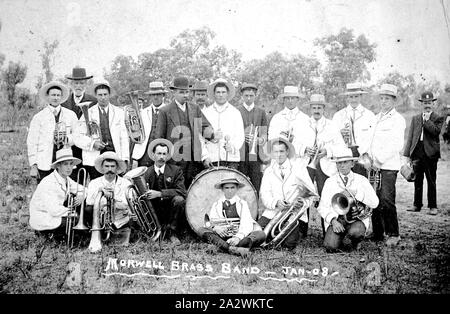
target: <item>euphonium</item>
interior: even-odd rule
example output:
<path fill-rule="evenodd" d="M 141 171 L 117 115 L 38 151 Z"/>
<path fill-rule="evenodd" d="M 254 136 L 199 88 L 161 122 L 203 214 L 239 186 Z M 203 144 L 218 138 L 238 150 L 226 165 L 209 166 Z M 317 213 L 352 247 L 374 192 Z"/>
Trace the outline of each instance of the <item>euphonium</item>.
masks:
<path fill-rule="evenodd" d="M 77 104 L 81 109 L 85 120 L 87 131 L 87 135 L 93 139 L 91 140 L 98 140 L 102 142 L 102 138 L 101 129 L 98 122 L 89 119 L 89 114 L 88 110 L 91 103 L 92 102 L 81 102 Z"/>
<path fill-rule="evenodd" d="M 125 117 L 124 119 L 129 138 L 131 142 L 139 144 L 145 142 L 145 133 L 144 126 L 141 115 L 140 110 L 138 103 L 139 93 L 141 91 L 133 91 L 126 93 L 130 98 L 132 104 L 124 106 L 124 111 Z"/>
<path fill-rule="evenodd" d="M 332 208 L 337 212 L 341 214 L 344 218 L 346 222 L 351 223 L 357 220 L 362 220 L 371 216 L 372 214 L 372 209 L 361 202 L 357 201 L 355 197 L 347 190 L 342 191 L 344 192 L 334 194 L 331 201 Z"/>
<path fill-rule="evenodd" d="M 152 239 L 150 240 L 156 241 L 161 235 L 162 228 L 151 202 L 145 195 L 149 189 L 144 177 L 145 172 L 147 171 L 147 167 L 143 166 L 129 171 L 124 176 L 134 183 L 128 187 L 125 195 L 129 206 L 132 213 L 136 216 L 138 224 L 144 233 Z"/>
<path fill-rule="evenodd" d="M 227 228 L 227 233 L 229 237 L 231 237 L 235 235 L 238 231 L 240 226 L 240 218 L 229 218 L 215 219 L 211 219 L 208 214 L 205 214 L 204 221 L 204 226 L 207 228 L 212 228 L 216 226 L 226 226 Z"/>
<path fill-rule="evenodd" d="M 68 141 L 66 126 L 65 122 L 63 121 L 59 121 L 61 122 L 56 123 L 54 133 L 54 139 L 53 141 L 55 145 L 56 145 L 59 150 L 60 147 L 64 147 L 67 145 Z"/>
<path fill-rule="evenodd" d="M 104 241 L 108 240 L 111 233 L 114 229 L 113 222 L 114 224 L 114 195 L 112 191 L 110 197 L 106 197 L 104 191 L 100 191 L 97 195 L 94 201 L 93 212 L 93 219 L 91 231 L 91 238 L 90 243 L 88 248 L 91 253 L 96 253 L 102 249 L 102 245 L 101 230 L 106 230 L 107 235 Z M 106 198 L 106 205 L 102 204 L 102 198 Z"/>
<path fill-rule="evenodd" d="M 249 154 L 256 155 L 256 147 L 258 140 L 258 126 L 254 127 L 252 123 L 251 127 L 251 131 L 253 130 L 252 146 L 250 151 Z M 249 133 L 252 134 L 252 132 Z"/>

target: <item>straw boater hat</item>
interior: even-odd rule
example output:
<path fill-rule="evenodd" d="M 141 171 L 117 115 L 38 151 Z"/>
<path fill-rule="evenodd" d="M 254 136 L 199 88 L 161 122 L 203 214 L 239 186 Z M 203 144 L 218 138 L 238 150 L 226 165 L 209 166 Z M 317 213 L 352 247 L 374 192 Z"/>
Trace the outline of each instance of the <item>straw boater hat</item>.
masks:
<path fill-rule="evenodd" d="M 276 137 L 278 138 L 274 138 L 268 141 L 267 153 L 270 154 L 271 154 L 272 150 L 272 144 L 275 142 L 282 142 L 286 144 L 288 146 L 289 150 L 288 158 L 290 159 L 294 157 L 295 155 L 295 149 L 292 143 L 284 137 Z"/>
<path fill-rule="evenodd" d="M 77 158 L 73 157 L 72 150 L 71 148 L 65 148 L 58 150 L 56 153 L 56 158 L 55 162 L 52 163 L 51 166 L 52 169 L 55 169 L 58 163 L 65 161 L 72 160 L 74 161 L 74 165 L 77 165 L 81 163 L 81 160 Z"/>
<path fill-rule="evenodd" d="M 168 147 L 169 151 L 169 157 L 166 159 L 168 160 L 173 156 L 174 152 L 174 148 L 173 144 L 169 140 L 162 138 L 159 138 L 155 139 L 149 144 L 147 152 L 149 157 L 154 161 L 153 152 L 154 147 L 155 147 L 159 144 L 164 144 Z"/>
<path fill-rule="evenodd" d="M 47 102 L 47 93 L 50 88 L 56 86 L 62 89 L 62 96 L 60 102 L 61 103 L 63 103 L 69 98 L 70 92 L 69 88 L 64 84 L 58 81 L 51 81 L 43 86 L 39 91 L 39 97 L 43 102 Z"/>
<path fill-rule="evenodd" d="M 109 82 L 107 80 L 103 79 L 98 79 L 100 80 L 95 81 L 93 85 L 93 88 L 92 89 L 95 94 L 95 92 L 97 87 L 101 85 L 104 85 L 108 87 L 110 91 L 111 94 L 111 86 Z"/>
<path fill-rule="evenodd" d="M 293 86 L 287 85 L 289 86 L 285 86 L 283 92 L 279 97 L 281 98 L 288 97 L 299 97 L 299 98 L 303 96 L 303 95 L 299 93 L 299 89 L 298 86 Z"/>
<path fill-rule="evenodd" d="M 256 91 L 255 92 L 258 90 L 257 86 L 253 84 L 249 83 L 245 83 L 241 86 L 240 90 L 241 94 L 244 90 L 248 89 L 252 89 Z"/>
<path fill-rule="evenodd" d="M 426 92 L 422 93 L 422 94 L 420 99 L 417 99 L 421 102 L 426 101 L 435 101 L 438 99 L 436 98 L 435 98 L 432 92 Z"/>
<path fill-rule="evenodd" d="M 159 81 L 154 81 L 149 83 L 149 91 L 148 91 L 144 93 L 150 95 L 159 94 L 166 94 L 168 91 L 164 89 L 164 87 L 163 82 Z"/>
<path fill-rule="evenodd" d="M 321 94 L 313 94 L 310 96 L 310 100 L 309 104 L 312 105 L 317 105 L 317 104 L 325 106 L 329 104 L 325 101 L 325 96 Z"/>
<path fill-rule="evenodd" d="M 358 160 L 358 157 L 353 157 L 353 155 L 351 149 L 347 148 L 343 148 L 333 155 L 330 160 L 334 162 L 339 162 L 353 160 L 355 161 Z"/>
<path fill-rule="evenodd" d="M 364 90 L 362 83 L 348 83 L 346 86 L 346 92 L 339 94 L 344 96 L 353 95 L 357 95 L 368 94 L 368 92 Z"/>
<path fill-rule="evenodd" d="M 388 95 L 392 96 L 396 98 L 398 97 L 398 89 L 395 85 L 389 84 L 382 84 L 380 88 L 377 92 L 378 95 Z"/>
<path fill-rule="evenodd" d="M 207 93 L 209 99 L 214 99 L 214 90 L 215 86 L 219 83 L 224 83 L 228 88 L 228 97 L 227 101 L 228 101 L 234 98 L 235 94 L 235 88 L 233 84 L 225 79 L 220 78 L 212 82 L 208 87 Z"/>
<path fill-rule="evenodd" d="M 205 81 L 196 81 L 191 89 L 193 91 L 207 91 L 208 87 L 208 83 Z"/>
<path fill-rule="evenodd" d="M 125 171 L 126 171 L 126 162 L 119 158 L 119 157 L 116 152 L 108 151 L 97 157 L 94 163 L 95 168 L 99 173 L 104 174 L 102 166 L 103 162 L 108 159 L 114 160 L 117 162 L 118 166 L 117 174 L 119 174 Z"/>
<path fill-rule="evenodd" d="M 190 89 L 189 84 L 189 79 L 186 77 L 176 77 L 173 81 L 172 85 L 168 87 L 172 90 L 178 89 L 181 90 L 188 90 Z"/>
<path fill-rule="evenodd" d="M 86 70 L 85 68 L 75 67 L 72 71 L 72 75 L 66 75 L 66 78 L 70 80 L 85 80 L 89 79 L 93 77 L 92 75 L 88 76 L 86 74 Z"/>
<path fill-rule="evenodd" d="M 224 178 L 220 180 L 221 181 L 217 183 L 213 186 L 217 189 L 221 189 L 223 185 L 228 184 L 236 184 L 237 186 L 237 188 L 241 188 L 245 186 L 245 184 L 241 183 L 237 178 L 231 177 L 229 178 Z"/>

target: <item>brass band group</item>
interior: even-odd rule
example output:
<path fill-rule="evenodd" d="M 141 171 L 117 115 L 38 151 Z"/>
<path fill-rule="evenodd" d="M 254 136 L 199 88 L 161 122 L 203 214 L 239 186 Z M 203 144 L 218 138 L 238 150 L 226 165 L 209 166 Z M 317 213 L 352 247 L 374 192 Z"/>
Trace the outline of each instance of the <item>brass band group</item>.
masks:
<path fill-rule="evenodd" d="M 190 228 L 204 241 L 215 245 L 222 251 L 246 257 L 256 247 L 294 249 L 307 234 L 309 217 L 316 209 L 321 218 L 324 248 L 329 252 L 358 249 L 361 240 L 384 241 L 387 246 L 396 246 L 400 240 L 396 203 L 396 180 L 402 165 L 411 164 L 416 175 L 414 201 L 411 211 L 421 211 L 424 173 L 427 180 L 429 214 L 436 215 L 436 170 L 439 153 L 439 135 L 444 119 L 434 111 L 436 100 L 431 92 L 425 92 L 419 97 L 424 112 L 414 117 L 405 142 L 406 121 L 396 109 L 398 91 L 395 85 L 383 84 L 375 91 L 379 113 L 375 114 L 363 105 L 363 95 L 368 93 L 360 83 L 350 83 L 342 93 L 347 105 L 330 118 L 332 107 L 321 94 L 313 94 L 306 100 L 310 110 L 307 114 L 300 109 L 304 98 L 297 86 L 285 86 L 280 96 L 284 108 L 269 120 L 264 109 L 255 104 L 259 86 L 242 81 L 237 87 L 225 79 L 192 82 L 186 77 L 176 77 L 167 88 L 159 81 L 150 82 L 148 90 L 128 92 L 129 104 L 117 106 L 110 103 L 112 88 L 108 81 L 95 79 L 90 96 L 86 90 L 89 77 L 84 68 L 75 67 L 67 77 L 70 87 L 58 81 L 49 82 L 40 89 L 39 96 L 46 106 L 31 119 L 27 141 L 30 175 L 39 182 L 30 202 L 30 226 L 40 236 L 63 239 L 72 248 L 75 238 L 90 238 L 89 251 L 94 252 L 101 250 L 103 244 L 128 245 L 135 235 L 154 241 L 168 240 L 174 245 L 180 245 Z M 237 106 L 229 103 L 237 94 L 243 99 Z M 171 92 L 171 102 L 165 101 Z"/>

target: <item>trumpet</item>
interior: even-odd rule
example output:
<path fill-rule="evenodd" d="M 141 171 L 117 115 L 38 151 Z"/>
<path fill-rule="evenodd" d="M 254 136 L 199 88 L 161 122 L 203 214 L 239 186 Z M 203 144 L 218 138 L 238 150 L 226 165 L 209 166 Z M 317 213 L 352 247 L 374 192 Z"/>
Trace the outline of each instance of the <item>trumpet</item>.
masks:
<path fill-rule="evenodd" d="M 204 219 L 204 226 L 207 228 L 212 228 L 216 226 L 226 226 L 227 228 L 227 236 L 230 237 L 234 236 L 238 232 L 240 224 L 240 218 L 225 218 L 211 219 L 208 214 L 205 214 Z"/>
<path fill-rule="evenodd" d="M 317 169 L 317 165 L 320 159 L 318 159 L 318 155 L 321 148 L 321 145 L 320 147 L 315 144 L 314 147 L 315 153 L 311 159 L 310 160 L 309 164 L 306 166 L 309 168 L 315 170 Z"/>
<path fill-rule="evenodd" d="M 85 121 L 87 130 L 87 134 L 92 140 L 97 141 L 103 142 L 102 139 L 101 129 L 98 122 L 93 120 L 91 121 L 89 118 L 89 113 L 88 109 L 91 102 L 81 102 L 76 105 L 81 108 Z"/>
<path fill-rule="evenodd" d="M 140 110 L 138 103 L 139 95 L 140 91 L 139 90 L 133 91 L 127 93 L 131 101 L 131 105 L 125 105 L 124 110 L 125 119 L 124 119 L 127 131 L 131 142 L 139 144 L 145 142 L 145 132 Z"/>
<path fill-rule="evenodd" d="M 105 194 L 103 190 L 99 191 L 96 197 L 94 202 L 93 213 L 93 219 L 91 231 L 91 238 L 90 243 L 88 248 L 91 253 L 96 253 L 102 249 L 102 241 L 107 241 L 110 237 L 111 232 L 115 230 L 114 225 L 114 213 L 115 209 L 114 202 L 114 194 L 112 189 L 104 189 L 110 192 L 110 196 L 108 198 Z M 106 238 L 102 240 L 101 234 L 101 230 L 106 230 Z M 102 206 L 102 198 L 106 198 L 106 205 Z"/>
<path fill-rule="evenodd" d="M 249 134 L 251 135 L 253 131 L 253 133 L 252 144 L 251 149 L 249 153 L 249 154 L 256 155 L 256 147 L 258 140 L 258 131 L 259 127 L 257 125 L 255 128 L 253 124 L 251 124 L 251 129 Z"/>
<path fill-rule="evenodd" d="M 54 136 L 53 143 L 57 146 L 58 150 L 61 146 L 64 147 L 68 145 L 68 138 L 67 134 L 66 125 L 64 121 L 61 121 L 55 124 Z"/>

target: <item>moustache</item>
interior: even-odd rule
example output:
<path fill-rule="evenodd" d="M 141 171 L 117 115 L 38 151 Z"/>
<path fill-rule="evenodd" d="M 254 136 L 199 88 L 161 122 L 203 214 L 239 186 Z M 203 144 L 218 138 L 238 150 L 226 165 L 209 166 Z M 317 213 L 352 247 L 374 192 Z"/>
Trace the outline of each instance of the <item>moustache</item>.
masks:
<path fill-rule="evenodd" d="M 104 174 L 109 174 L 113 175 L 116 173 L 112 171 L 108 171 Z"/>

